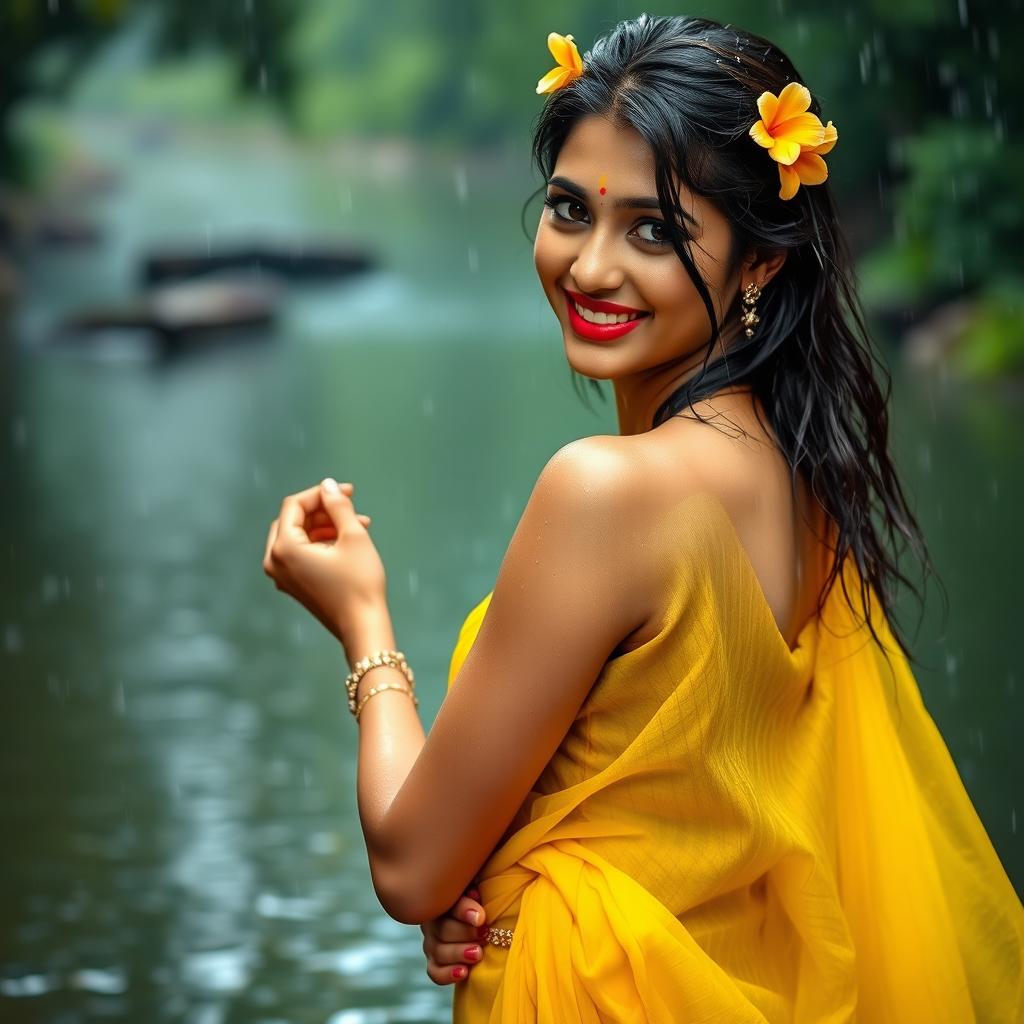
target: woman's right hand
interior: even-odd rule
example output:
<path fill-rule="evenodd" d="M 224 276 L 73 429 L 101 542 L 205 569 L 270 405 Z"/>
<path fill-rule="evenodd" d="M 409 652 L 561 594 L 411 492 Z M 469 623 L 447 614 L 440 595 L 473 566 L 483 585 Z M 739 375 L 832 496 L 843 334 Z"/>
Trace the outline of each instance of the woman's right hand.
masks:
<path fill-rule="evenodd" d="M 473 964 L 479 961 L 483 954 L 482 936 L 485 929 L 485 910 L 479 901 L 480 893 L 471 887 L 448 912 L 420 926 L 424 936 L 423 949 L 427 959 L 427 974 L 438 986 L 465 980 Z"/>

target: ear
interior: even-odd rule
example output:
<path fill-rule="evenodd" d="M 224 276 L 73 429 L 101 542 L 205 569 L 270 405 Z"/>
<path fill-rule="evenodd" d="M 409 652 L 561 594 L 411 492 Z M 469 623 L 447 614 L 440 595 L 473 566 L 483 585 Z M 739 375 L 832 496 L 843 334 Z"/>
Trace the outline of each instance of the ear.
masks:
<path fill-rule="evenodd" d="M 784 264 L 787 256 L 787 251 L 783 250 L 769 255 L 763 256 L 751 248 L 748 252 L 741 265 L 741 277 L 747 281 L 753 280 L 762 289 L 767 285 Z"/>

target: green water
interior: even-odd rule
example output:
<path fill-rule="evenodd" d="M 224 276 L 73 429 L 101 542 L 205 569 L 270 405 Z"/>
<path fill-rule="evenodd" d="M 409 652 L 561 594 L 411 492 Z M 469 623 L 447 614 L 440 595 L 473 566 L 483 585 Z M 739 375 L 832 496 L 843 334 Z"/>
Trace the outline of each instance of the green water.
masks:
<path fill-rule="evenodd" d="M 532 188 L 524 148 L 504 162 L 367 160 L 335 150 L 300 154 L 266 140 L 163 136 L 96 121 L 81 127 L 79 142 L 119 171 L 119 187 L 79 204 L 106 232 L 96 249 L 27 254 L 24 301 L 0 345 L 0 649 L 2 848 L 0 859 L 0 1019 L 70 1023 L 91 1020 L 340 1024 L 448 1020 L 451 990 L 434 987 L 424 974 L 420 931 L 389 921 L 373 897 L 354 806 L 355 732 L 343 700 L 344 658 L 331 636 L 267 580 L 260 566 L 266 532 L 283 496 L 329 475 L 353 481 L 388 569 L 396 638 L 416 671 L 426 723 L 440 706 L 452 645 L 464 615 L 488 589 L 540 466 L 566 440 L 616 430 L 612 405 L 583 408 L 571 387 L 559 331 L 534 276 L 530 247 L 519 226 L 520 204 Z M 893 434 L 906 479 L 952 602 L 945 625 L 934 588 L 917 642 L 919 683 L 1003 861 L 1019 888 L 1024 870 L 1012 779 L 1023 769 L 1017 735 L 1019 513 L 1024 485 L 1019 398 L 897 376 Z M 162 361 L 142 335 L 110 336 L 76 347 L 48 345 L 48 327 L 61 312 L 131 294 L 138 254 L 149 244 L 176 241 L 208 248 L 256 234 L 296 245 L 305 237 L 341 236 L 371 246 L 383 269 L 347 283 L 291 288 L 277 329 Z"/>

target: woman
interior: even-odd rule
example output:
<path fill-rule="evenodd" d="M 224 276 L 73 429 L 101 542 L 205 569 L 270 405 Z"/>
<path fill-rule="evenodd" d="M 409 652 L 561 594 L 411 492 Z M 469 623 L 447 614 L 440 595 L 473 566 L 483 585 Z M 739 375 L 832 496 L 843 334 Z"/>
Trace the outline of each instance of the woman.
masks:
<path fill-rule="evenodd" d="M 620 434 L 582 438 L 560 449 L 540 474 L 490 592 L 467 616 L 450 664 L 448 696 L 426 738 L 415 711 L 413 675 L 395 647 L 381 563 L 350 485 L 327 482 L 286 499 L 268 535 L 264 570 L 340 638 L 352 669 L 349 700 L 359 719 L 358 803 L 375 889 L 389 915 L 423 926 L 431 978 L 456 981 L 456 1021 L 959 1021 L 1023 1019 L 1024 912 L 917 691 L 904 644 L 891 629 L 896 534 L 928 558 L 888 454 L 886 396 L 880 393 L 822 160 L 838 139 L 787 57 L 766 40 L 704 19 L 644 17 L 618 25 L 581 58 L 570 36 L 548 39 L 558 65 L 537 86 L 550 95 L 538 124 L 533 152 L 547 184 L 534 261 L 575 372 L 614 384 Z"/>

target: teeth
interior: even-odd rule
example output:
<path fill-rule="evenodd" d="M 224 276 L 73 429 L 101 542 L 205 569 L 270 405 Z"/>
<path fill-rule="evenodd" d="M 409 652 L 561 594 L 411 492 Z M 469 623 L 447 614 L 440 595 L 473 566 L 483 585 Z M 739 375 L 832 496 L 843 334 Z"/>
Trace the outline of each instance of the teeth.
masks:
<path fill-rule="evenodd" d="M 586 321 L 597 324 L 613 324 L 622 323 L 639 318 L 640 314 L 618 314 L 618 315 L 592 311 L 581 306 L 577 303 L 573 303 L 578 314 Z"/>

